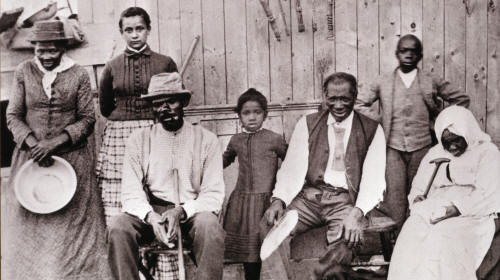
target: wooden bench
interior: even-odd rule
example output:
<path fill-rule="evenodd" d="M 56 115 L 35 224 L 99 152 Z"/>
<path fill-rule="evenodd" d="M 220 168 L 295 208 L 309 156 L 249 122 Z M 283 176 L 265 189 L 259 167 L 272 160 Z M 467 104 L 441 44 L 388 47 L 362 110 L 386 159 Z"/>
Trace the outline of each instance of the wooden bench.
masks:
<path fill-rule="evenodd" d="M 356 256 L 351 263 L 351 267 L 385 266 L 389 265 L 394 245 L 395 230 L 397 229 L 396 223 L 391 219 L 376 211 L 372 211 L 368 217 L 368 227 L 364 230 L 365 234 L 365 240 L 363 245 L 355 251 Z M 320 257 L 326 253 L 327 249 L 326 235 L 327 227 L 325 226 L 307 231 L 296 236 L 291 240 L 290 247 L 290 254 L 291 260 L 295 263 L 291 267 L 294 279 L 307 279 L 312 268 L 312 263 L 316 262 Z M 382 254 L 383 258 L 372 260 L 371 256 Z"/>

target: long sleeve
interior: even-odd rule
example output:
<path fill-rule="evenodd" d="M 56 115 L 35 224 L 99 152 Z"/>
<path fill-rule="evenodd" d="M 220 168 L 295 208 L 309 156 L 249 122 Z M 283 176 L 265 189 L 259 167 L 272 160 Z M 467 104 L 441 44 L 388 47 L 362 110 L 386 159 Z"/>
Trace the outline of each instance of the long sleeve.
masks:
<path fill-rule="evenodd" d="M 232 164 L 234 161 L 236 157 L 236 152 L 233 145 L 233 138 L 232 136 L 223 154 L 223 168 L 225 168 Z"/>
<path fill-rule="evenodd" d="M 480 160 L 477 172 L 475 178 L 475 188 L 470 195 L 453 201 L 453 203 L 459 210 L 462 216 L 484 216 L 499 212 L 500 212 L 500 182 L 497 176 L 500 171 L 500 153 L 496 147 L 492 144 L 490 149 L 485 152 L 482 159 Z"/>
<path fill-rule="evenodd" d="M 356 207 L 360 208 L 365 215 L 377 205 L 383 199 L 383 195 L 386 188 L 385 174 L 386 160 L 386 145 L 385 138 L 382 127 L 379 124 L 374 137 L 368 149 L 363 166 L 361 182 L 360 183 L 360 190 L 356 202 Z"/>
<path fill-rule="evenodd" d="M 444 103 L 443 104 L 443 109 L 451 105 L 459 105 L 467 108 L 470 103 L 470 98 L 460 88 L 452 86 L 449 82 L 445 80 L 440 78 L 434 77 L 433 81 L 438 91 L 438 96 L 443 99 Z"/>
<path fill-rule="evenodd" d="M 174 72 L 178 72 L 178 68 L 176 64 L 173 59 L 172 60 L 169 56 L 169 64 L 168 62 L 167 68 L 165 72 L 170 72 L 168 73 Z"/>
<path fill-rule="evenodd" d="M 207 139 L 206 150 L 206 157 L 203 161 L 201 186 L 200 187 L 200 192 L 196 199 L 189 200 L 185 201 L 183 207 L 186 213 L 187 218 L 191 218 L 194 214 L 205 211 L 212 212 L 217 212 L 221 210 L 225 194 L 225 186 L 223 178 L 223 173 L 222 154 L 219 142 L 216 136 L 212 134 L 207 134 L 203 137 Z"/>
<path fill-rule="evenodd" d="M 149 203 L 145 192 L 144 191 L 142 182 L 144 175 L 142 164 L 143 151 L 142 146 L 144 142 L 141 138 L 142 134 L 138 131 L 130 136 L 127 143 L 123 160 L 122 179 L 121 183 L 122 187 L 121 193 L 122 207 L 123 211 L 144 220 L 148 212 L 153 210 Z"/>
<path fill-rule="evenodd" d="M 378 81 L 371 84 L 367 90 L 361 90 L 358 94 L 357 98 L 355 102 L 355 110 L 360 113 L 378 121 L 381 121 L 381 117 L 371 110 L 371 106 L 380 98 L 380 86 Z"/>
<path fill-rule="evenodd" d="M 15 72 L 14 83 L 14 89 L 10 97 L 6 115 L 8 129 L 12 132 L 14 139 L 18 146 L 22 145 L 29 134 L 32 133 L 32 129 L 28 126 L 25 119 L 26 115 L 26 107 L 25 98 L 26 96 L 22 68 L 23 64 L 17 68 Z"/>
<path fill-rule="evenodd" d="M 280 136 L 280 140 L 277 146 L 275 151 L 278 157 L 279 158 L 283 161 L 285 158 L 287 150 L 287 145 L 285 140 L 281 137 Z"/>
<path fill-rule="evenodd" d="M 111 73 L 111 66 L 108 64 L 106 64 L 103 70 L 99 84 L 99 98 L 100 112 L 104 117 L 108 117 L 115 108 L 114 100 L 113 83 L 113 77 Z"/>
<path fill-rule="evenodd" d="M 302 188 L 305 180 L 306 172 L 307 174 L 309 152 L 308 147 L 308 139 L 309 137 L 307 128 L 306 117 L 302 117 L 297 123 L 291 138 L 287 154 L 277 174 L 277 181 L 273 192 L 273 196 L 284 201 L 286 205 L 289 205 Z"/>
<path fill-rule="evenodd" d="M 93 102 L 92 98 L 90 80 L 88 74 L 82 68 L 82 75 L 80 75 L 80 80 L 78 84 L 77 100 L 76 117 L 76 122 L 75 122 L 67 126 L 63 129 L 67 132 L 71 139 L 71 143 L 75 144 L 79 142 L 89 136 L 93 131 L 94 126 L 95 122 L 95 115 Z"/>

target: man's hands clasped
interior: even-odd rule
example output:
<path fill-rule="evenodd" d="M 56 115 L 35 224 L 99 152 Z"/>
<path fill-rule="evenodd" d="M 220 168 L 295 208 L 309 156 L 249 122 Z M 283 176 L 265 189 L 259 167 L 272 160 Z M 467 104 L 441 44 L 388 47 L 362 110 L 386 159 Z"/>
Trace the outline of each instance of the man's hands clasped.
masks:
<path fill-rule="evenodd" d="M 161 241 L 166 244 L 171 243 L 175 238 L 179 227 L 180 221 L 186 218 L 186 214 L 181 206 L 177 206 L 177 207 L 167 210 L 161 215 L 153 211 L 149 212 L 146 218 L 146 222 L 152 226 L 156 237 Z"/>

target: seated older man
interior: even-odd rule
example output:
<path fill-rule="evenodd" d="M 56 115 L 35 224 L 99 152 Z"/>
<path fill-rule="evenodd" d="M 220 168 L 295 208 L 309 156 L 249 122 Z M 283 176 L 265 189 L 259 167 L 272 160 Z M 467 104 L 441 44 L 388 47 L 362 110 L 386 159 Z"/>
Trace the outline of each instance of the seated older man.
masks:
<path fill-rule="evenodd" d="M 192 240 L 197 267 L 195 279 L 222 279 L 224 247 L 224 232 L 215 213 L 220 210 L 223 202 L 225 188 L 223 180 L 222 155 L 216 135 L 201 127 L 184 121 L 183 107 L 188 105 L 190 98 L 190 92 L 182 88 L 182 82 L 178 73 L 161 73 L 152 77 L 147 95 L 142 97 L 152 102 L 155 118 L 158 122 L 150 128 L 145 128 L 134 133 L 129 138 L 124 157 L 122 185 L 122 204 L 124 213 L 113 218 L 108 228 L 109 257 L 111 269 L 116 279 L 139 279 L 138 271 L 139 259 L 139 246 L 152 241 L 155 237 L 164 242 L 172 241 L 178 227 Z M 172 207 L 176 197 L 174 183 L 177 179 L 181 206 Z M 176 176 L 174 169 L 178 169 L 178 178 Z"/>
<path fill-rule="evenodd" d="M 306 116 L 299 120 L 292 135 L 287 155 L 277 175 L 277 179 L 271 205 L 265 214 L 262 231 L 266 232 L 276 219 L 282 216 L 286 208 L 298 210 L 300 220 L 291 235 L 300 233 L 312 228 L 327 225 L 328 229 L 326 238 L 329 245 L 327 253 L 320 258 L 318 266 L 314 268 L 313 280 L 334 275 L 341 277 L 345 272 L 352 259 L 354 247 L 360 243 L 366 222 L 365 215 L 370 211 L 382 200 L 385 187 L 385 161 L 386 155 L 384 134 L 381 125 L 353 111 L 353 107 L 357 96 L 357 85 L 355 77 L 346 73 L 335 73 L 325 79 L 323 91 L 327 109 Z M 278 250 L 263 262 L 263 271 L 270 271 L 272 279 L 286 279 L 286 274 L 276 268 L 285 267 Z"/>

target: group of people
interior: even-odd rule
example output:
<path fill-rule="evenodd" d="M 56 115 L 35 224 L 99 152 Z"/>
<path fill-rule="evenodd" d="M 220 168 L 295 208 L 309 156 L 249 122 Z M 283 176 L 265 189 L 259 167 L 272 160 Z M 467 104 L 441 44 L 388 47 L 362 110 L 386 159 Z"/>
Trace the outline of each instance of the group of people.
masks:
<path fill-rule="evenodd" d="M 500 153 L 468 109 L 469 99 L 463 92 L 418 67 L 422 54 L 422 43 L 414 35 L 405 35 L 399 41 L 395 52 L 400 65 L 390 74 L 383 76 L 368 90 L 359 93 L 354 75 L 339 72 L 328 76 L 323 83 L 324 102 L 318 112 L 304 116 L 297 122 L 288 146 L 281 135 L 262 127 L 267 115 L 267 100 L 258 90 L 250 88 L 239 97 L 235 110 L 240 120 L 243 132 L 233 135 L 224 153 L 215 134 L 184 119 L 184 109 L 189 103 L 192 93 L 184 87 L 175 62 L 170 58 L 152 51 L 146 43 L 152 25 L 149 15 L 140 7 L 130 7 L 121 14 L 118 28 L 127 44 L 126 50 L 106 64 L 99 82 L 99 103 L 101 113 L 107 120 L 101 148 L 96 161 L 88 137 L 92 134 L 95 117 L 88 73 L 64 54 L 66 41 L 61 21 L 37 21 L 33 38 L 35 57 L 18 66 L 7 112 L 7 122 L 17 144 L 13 157 L 11 175 L 14 179 L 20 166 L 31 158 L 44 167 L 51 166 L 51 155 L 61 156 L 72 165 L 77 175 L 77 191 L 70 203 L 59 211 L 46 215 L 32 213 L 17 203 L 11 182 L 6 193 L 5 218 L 6 248 L 2 248 L 2 276 L 9 279 L 139 279 L 139 247 L 156 239 L 168 244 L 174 240 L 178 229 L 191 244 L 197 268 L 195 279 L 222 279 L 224 261 L 243 263 L 246 279 L 260 279 L 262 271 L 289 267 L 278 249 L 261 263 L 259 255 L 262 238 L 287 210 L 297 210 L 300 219 L 291 236 L 319 226 L 327 226 L 327 252 L 313 269 L 312 279 L 343 278 L 349 271 L 355 248 L 363 243 L 363 231 L 372 212 L 379 211 L 394 219 L 400 228 L 387 279 L 476 279 L 476 271 L 490 247 L 495 231 L 495 218 L 500 209 L 500 183 L 496 176 L 500 170 Z M 237 157 L 239 165 L 238 180 L 224 211 L 223 225 L 219 221 L 225 194 L 223 172 Z M 434 170 L 432 159 L 445 158 L 450 160 L 440 168 L 429 190 L 425 188 Z M 376 101 L 380 103 L 381 118 L 375 120 L 362 114 Z M 287 272 L 279 271 L 271 279 L 286 278 Z"/>

